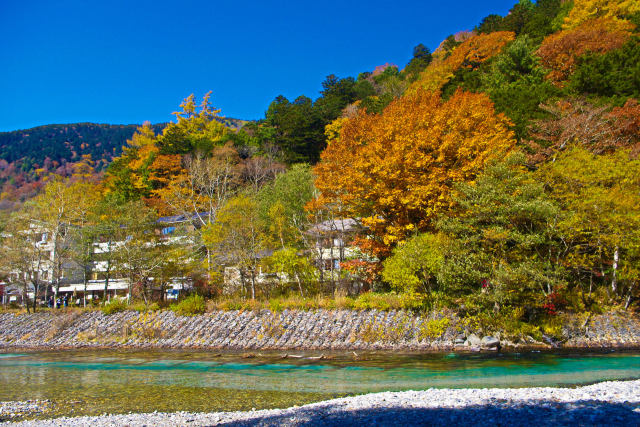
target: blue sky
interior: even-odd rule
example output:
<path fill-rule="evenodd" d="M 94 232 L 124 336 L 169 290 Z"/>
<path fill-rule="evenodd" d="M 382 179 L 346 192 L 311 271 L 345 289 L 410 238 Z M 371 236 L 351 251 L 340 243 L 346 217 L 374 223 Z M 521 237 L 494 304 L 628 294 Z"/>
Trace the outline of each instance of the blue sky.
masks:
<path fill-rule="evenodd" d="M 418 1 L 269 1 L 222 2 L 218 1 L 96 1 L 86 0 L 32 1 L 0 0 L 0 132 L 53 123 L 91 122 L 121 124 L 169 121 L 183 98 L 193 93 L 199 98 L 209 90 L 213 91 L 212 102 L 225 116 L 248 119 L 260 119 L 271 101 L 280 93 L 292 99 L 301 94 L 316 98 L 325 77 L 333 73 L 340 77 L 353 76 L 387 62 L 403 66 L 411 59 L 413 46 L 421 42 L 433 50 L 449 34 L 472 28 L 489 13 L 506 14 L 516 0 L 486 2 L 459 0 L 454 2 Z"/>

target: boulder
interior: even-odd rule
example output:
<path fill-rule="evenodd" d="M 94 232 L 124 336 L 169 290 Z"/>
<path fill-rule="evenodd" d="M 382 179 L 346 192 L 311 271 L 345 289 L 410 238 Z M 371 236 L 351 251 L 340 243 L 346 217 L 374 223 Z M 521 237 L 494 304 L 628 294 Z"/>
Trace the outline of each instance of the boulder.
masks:
<path fill-rule="evenodd" d="M 484 337 L 483 337 L 480 343 L 481 348 L 486 349 L 499 349 L 500 347 L 500 340 L 492 336 L 486 336 Z"/>
<path fill-rule="evenodd" d="M 477 336 L 474 334 L 470 334 L 467 338 L 465 342 L 465 345 L 471 347 L 479 347 L 481 343 L 481 339 Z"/>

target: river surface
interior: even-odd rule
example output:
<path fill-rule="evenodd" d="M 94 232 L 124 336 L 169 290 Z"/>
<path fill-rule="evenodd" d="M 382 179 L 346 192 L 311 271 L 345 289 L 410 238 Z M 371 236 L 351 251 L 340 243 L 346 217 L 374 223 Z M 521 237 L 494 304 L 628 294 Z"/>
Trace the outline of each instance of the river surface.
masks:
<path fill-rule="evenodd" d="M 348 395 L 382 391 L 418 390 L 434 387 L 439 388 L 561 386 L 579 385 L 607 380 L 640 379 L 640 352 L 579 353 L 443 354 L 404 355 L 398 354 L 329 354 L 323 360 L 302 353 L 303 358 L 282 358 L 281 354 L 242 355 L 179 351 L 120 351 L 102 350 L 0 354 L 0 401 L 36 399 L 51 399 L 53 410 L 46 416 L 161 411 L 229 411 L 286 407 Z"/>

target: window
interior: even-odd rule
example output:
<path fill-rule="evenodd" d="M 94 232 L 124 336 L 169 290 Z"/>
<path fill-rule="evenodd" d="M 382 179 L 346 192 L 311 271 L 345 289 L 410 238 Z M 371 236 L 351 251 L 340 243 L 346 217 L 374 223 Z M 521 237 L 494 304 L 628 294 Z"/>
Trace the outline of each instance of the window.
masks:
<path fill-rule="evenodd" d="M 172 227 L 174 226 L 170 227 L 166 227 L 162 229 L 162 234 L 165 235 L 171 234 L 175 231 L 176 227 Z"/>

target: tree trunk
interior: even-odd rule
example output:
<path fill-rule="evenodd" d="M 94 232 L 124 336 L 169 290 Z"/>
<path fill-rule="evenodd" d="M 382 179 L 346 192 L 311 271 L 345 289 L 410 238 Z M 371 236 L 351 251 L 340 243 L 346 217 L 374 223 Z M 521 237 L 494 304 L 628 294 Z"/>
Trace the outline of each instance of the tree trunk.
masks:
<path fill-rule="evenodd" d="M 253 270 L 251 273 L 251 290 L 252 300 L 255 300 L 255 273 Z"/>
<path fill-rule="evenodd" d="M 34 293 L 33 308 L 33 312 L 35 313 L 37 309 L 37 298 L 39 287 L 37 282 L 35 283 L 34 284 Z"/>
<path fill-rule="evenodd" d="M 619 250 L 618 246 L 616 246 L 614 252 L 612 271 L 612 276 L 611 289 L 614 296 L 617 292 L 617 270 L 619 259 Z"/>
<path fill-rule="evenodd" d="M 83 277 L 83 283 L 84 287 L 83 298 L 83 307 L 86 308 L 86 299 L 88 284 L 88 273 L 86 267 L 84 268 Z"/>
<path fill-rule="evenodd" d="M 133 276 L 131 273 L 129 276 L 128 290 L 127 303 L 128 304 L 130 304 L 131 300 L 132 293 L 133 287 Z"/>
<path fill-rule="evenodd" d="M 634 281 L 629 287 L 626 300 L 625 303 L 625 310 L 627 310 L 629 306 L 632 299 L 632 292 L 634 288 L 636 283 Z"/>
<path fill-rule="evenodd" d="M 28 297 L 28 285 L 25 281 L 23 288 L 23 299 L 28 315 L 30 312 L 30 303 Z"/>
<path fill-rule="evenodd" d="M 146 305 L 148 305 L 148 295 L 147 297 L 148 289 L 148 283 L 147 278 L 144 278 L 142 282 L 143 290 L 143 297 Z"/>
<path fill-rule="evenodd" d="M 334 259 L 333 261 L 334 254 L 334 250 L 333 252 L 334 247 L 333 242 L 333 238 L 331 238 L 330 247 L 330 275 L 331 273 L 330 281 L 332 288 L 332 292 L 334 295 L 336 291 L 336 287 L 334 273 Z"/>
<path fill-rule="evenodd" d="M 300 278 L 298 273 L 295 273 L 295 277 L 299 288 L 300 296 L 304 298 L 303 291 Z"/>

